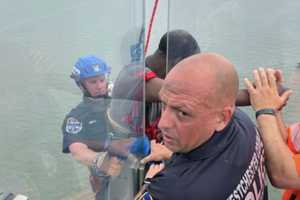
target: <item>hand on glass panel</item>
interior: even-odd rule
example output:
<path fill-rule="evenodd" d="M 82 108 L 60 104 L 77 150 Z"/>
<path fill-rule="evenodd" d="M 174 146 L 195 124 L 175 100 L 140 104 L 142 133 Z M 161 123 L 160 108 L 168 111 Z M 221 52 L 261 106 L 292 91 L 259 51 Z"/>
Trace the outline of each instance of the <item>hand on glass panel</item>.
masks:
<path fill-rule="evenodd" d="M 158 164 L 152 164 L 149 169 L 145 177 L 145 179 L 150 178 L 152 178 L 158 173 L 162 170 L 164 169 L 165 165 L 162 163 Z"/>
<path fill-rule="evenodd" d="M 122 169 L 123 162 L 119 159 L 117 157 L 113 156 L 112 157 L 107 155 L 103 162 L 98 164 L 97 162 L 97 165 L 98 169 L 104 173 L 109 176 L 118 176 L 120 173 Z"/>
<path fill-rule="evenodd" d="M 248 79 L 245 79 L 245 83 L 247 87 L 248 91 L 250 95 L 251 104 L 254 110 L 258 110 L 266 108 L 272 108 L 276 110 L 280 110 L 286 103 L 288 99 L 292 92 L 293 91 L 289 90 L 286 91 L 281 95 L 280 96 L 277 90 L 277 86 L 275 74 L 276 74 L 274 70 L 272 69 L 264 69 L 260 68 L 259 70 L 254 70 L 253 75 L 255 80 L 253 85 Z"/>
<path fill-rule="evenodd" d="M 150 161 L 157 161 L 168 160 L 172 156 L 172 152 L 165 146 L 163 144 L 157 143 L 156 144 L 155 140 L 152 140 L 151 143 L 151 153 L 143 159 L 142 158 L 141 163 L 146 163 Z"/>

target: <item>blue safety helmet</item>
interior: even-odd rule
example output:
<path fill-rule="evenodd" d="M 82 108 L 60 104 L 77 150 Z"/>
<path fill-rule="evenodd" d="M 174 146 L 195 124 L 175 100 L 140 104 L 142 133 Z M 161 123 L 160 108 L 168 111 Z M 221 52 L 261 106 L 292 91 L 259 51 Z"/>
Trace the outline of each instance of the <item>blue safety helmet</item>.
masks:
<path fill-rule="evenodd" d="M 110 74 L 111 70 L 109 66 L 107 65 L 105 61 L 92 55 L 90 56 L 80 57 L 75 64 L 72 71 L 71 78 L 73 78 L 78 86 L 80 87 L 81 86 L 81 82 L 82 80 L 90 77 L 99 76 L 105 76 L 107 79 Z"/>

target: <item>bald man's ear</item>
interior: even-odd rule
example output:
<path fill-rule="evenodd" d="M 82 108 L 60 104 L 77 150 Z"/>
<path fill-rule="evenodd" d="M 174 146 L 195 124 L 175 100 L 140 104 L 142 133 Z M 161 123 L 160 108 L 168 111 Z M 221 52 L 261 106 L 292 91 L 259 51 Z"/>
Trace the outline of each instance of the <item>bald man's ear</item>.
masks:
<path fill-rule="evenodd" d="M 216 131 L 220 131 L 224 129 L 227 125 L 231 119 L 234 111 L 234 106 L 227 106 L 225 107 L 224 107 L 222 111 L 221 111 L 217 117 L 217 120 Z"/>

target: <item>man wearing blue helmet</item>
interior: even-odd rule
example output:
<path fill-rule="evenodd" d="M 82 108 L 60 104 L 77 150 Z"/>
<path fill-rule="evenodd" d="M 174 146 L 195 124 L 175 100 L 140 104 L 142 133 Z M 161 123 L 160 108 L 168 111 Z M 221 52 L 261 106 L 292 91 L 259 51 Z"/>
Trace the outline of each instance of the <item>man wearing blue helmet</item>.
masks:
<path fill-rule="evenodd" d="M 103 97 L 107 96 L 108 90 L 108 77 L 110 73 L 110 69 L 104 61 L 94 56 L 85 56 L 87 57 L 83 57 L 79 58 L 74 67 L 71 76 L 72 77 L 83 92 L 85 96 L 91 97 L 94 98 L 99 97 Z"/>
<path fill-rule="evenodd" d="M 111 129 L 107 119 L 106 111 L 110 102 L 110 99 L 108 95 L 108 80 L 110 72 L 110 68 L 103 60 L 93 56 L 80 57 L 74 66 L 71 77 L 83 93 L 83 98 L 82 102 L 69 112 L 65 118 L 62 126 L 63 138 L 63 153 L 71 153 L 74 159 L 89 167 L 91 173 L 90 178 L 91 185 L 96 195 L 96 200 L 107 200 L 107 188 L 109 181 L 109 177 L 118 175 L 121 169 L 121 164 L 118 158 L 107 154 L 106 150 L 110 140 L 109 135 Z"/>

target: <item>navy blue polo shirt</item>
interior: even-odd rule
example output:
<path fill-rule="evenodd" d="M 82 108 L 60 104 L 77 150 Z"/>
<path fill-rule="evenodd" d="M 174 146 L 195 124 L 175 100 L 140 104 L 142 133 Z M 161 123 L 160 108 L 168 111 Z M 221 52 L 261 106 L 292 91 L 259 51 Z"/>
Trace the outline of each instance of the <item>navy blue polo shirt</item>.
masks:
<path fill-rule="evenodd" d="M 69 153 L 69 147 L 72 143 L 79 142 L 87 145 L 91 149 L 95 151 L 102 151 L 105 145 L 105 143 L 108 137 L 108 134 L 111 130 L 110 124 L 108 123 L 107 116 L 107 109 L 109 105 L 110 99 L 108 98 L 98 98 L 96 99 L 87 97 L 83 97 L 83 101 L 70 112 L 65 118 L 62 126 L 63 138 L 63 153 Z"/>
<path fill-rule="evenodd" d="M 147 189 L 148 193 L 156 200 L 224 200 L 247 199 L 263 199 L 266 194 L 265 190 L 265 181 L 264 152 L 262 142 L 254 124 L 245 113 L 237 108 L 233 117 L 225 129 L 216 133 L 206 142 L 197 148 L 187 153 L 175 153 L 172 157 L 165 169 L 152 178 L 151 182 Z"/>

